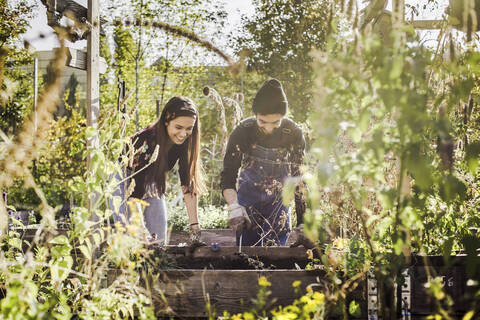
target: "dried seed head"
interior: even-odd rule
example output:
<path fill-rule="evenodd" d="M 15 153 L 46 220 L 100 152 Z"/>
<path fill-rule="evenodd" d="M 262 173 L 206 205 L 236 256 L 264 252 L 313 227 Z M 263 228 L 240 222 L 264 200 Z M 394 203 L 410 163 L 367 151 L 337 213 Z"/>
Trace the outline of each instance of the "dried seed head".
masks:
<path fill-rule="evenodd" d="M 133 194 L 135 187 L 135 180 L 133 179 L 131 179 L 130 183 L 127 190 L 125 197 L 127 198 L 129 197 Z"/>
<path fill-rule="evenodd" d="M 205 96 L 209 96 L 210 92 L 210 88 L 207 86 L 206 85 L 203 89 L 203 93 Z"/>
<path fill-rule="evenodd" d="M 156 161 L 158 157 L 159 151 L 159 145 L 157 144 L 151 157 L 149 161 L 149 165 L 150 164 Z"/>
<path fill-rule="evenodd" d="M 244 101 L 244 97 L 243 93 L 237 93 L 234 95 L 234 99 L 240 103 Z"/>

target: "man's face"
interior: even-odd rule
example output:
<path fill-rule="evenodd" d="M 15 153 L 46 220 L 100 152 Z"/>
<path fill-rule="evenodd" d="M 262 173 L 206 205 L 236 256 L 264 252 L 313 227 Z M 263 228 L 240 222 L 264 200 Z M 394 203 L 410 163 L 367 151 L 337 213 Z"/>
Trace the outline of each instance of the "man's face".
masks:
<path fill-rule="evenodd" d="M 267 114 L 269 115 L 256 114 L 257 125 L 264 134 L 269 134 L 273 133 L 274 129 L 279 128 L 284 117 L 284 115 L 280 114 Z"/>

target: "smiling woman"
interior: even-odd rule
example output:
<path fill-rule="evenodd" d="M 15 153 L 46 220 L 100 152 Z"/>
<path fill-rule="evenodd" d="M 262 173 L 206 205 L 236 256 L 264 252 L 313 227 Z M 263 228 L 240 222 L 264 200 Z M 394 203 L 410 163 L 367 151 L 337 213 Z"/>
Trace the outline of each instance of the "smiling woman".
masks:
<path fill-rule="evenodd" d="M 171 141 L 176 144 L 182 144 L 192 133 L 195 122 L 196 124 L 196 120 L 194 117 L 182 116 L 166 123 L 168 135 Z"/>
<path fill-rule="evenodd" d="M 155 123 L 133 135 L 125 153 L 129 159 L 123 175 L 117 175 L 117 180 L 125 182 L 121 183 L 115 194 L 121 198 L 122 203 L 117 209 L 112 206 L 115 221 L 128 225 L 130 218 L 130 213 L 125 201 L 130 197 L 145 200 L 148 204 L 144 211 L 144 217 L 145 225 L 152 238 L 164 243 L 166 239 L 167 223 L 167 216 L 164 195 L 166 188 L 166 174 L 178 161 L 180 179 L 190 223 L 191 244 L 199 244 L 200 232 L 197 210 L 197 193 L 203 188 L 198 164 L 199 158 L 200 127 L 198 114 L 195 105 L 190 99 L 182 97 L 174 97 L 168 101 L 160 117 Z M 127 195 L 127 189 L 131 191 Z"/>

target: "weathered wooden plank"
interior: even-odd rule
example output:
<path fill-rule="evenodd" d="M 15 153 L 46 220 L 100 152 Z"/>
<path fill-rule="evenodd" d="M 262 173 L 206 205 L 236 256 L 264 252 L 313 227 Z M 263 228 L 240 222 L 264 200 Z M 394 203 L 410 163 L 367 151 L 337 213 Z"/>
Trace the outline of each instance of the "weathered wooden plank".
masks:
<path fill-rule="evenodd" d="M 431 30 L 440 29 L 443 20 L 415 20 L 408 22 L 411 23 L 415 29 L 424 30 Z"/>
<path fill-rule="evenodd" d="M 99 80 L 100 68 L 100 13 L 99 0 L 88 0 L 87 20 L 90 25 L 90 31 L 87 37 L 87 79 L 86 102 L 86 111 L 87 127 L 97 129 L 100 104 Z M 87 149 L 97 149 L 99 144 L 99 136 L 97 132 L 91 136 L 87 136 Z M 95 191 L 87 196 L 87 208 L 92 211 L 96 207 L 99 196 Z M 87 168 L 88 174 L 94 174 L 92 164 L 92 153 L 87 153 Z M 90 219 L 93 221 L 99 221 L 99 219 L 94 212 Z"/>
<path fill-rule="evenodd" d="M 412 266 L 428 266 L 437 267 L 462 266 L 466 266 L 468 260 L 472 258 L 463 253 L 459 253 L 456 255 L 449 256 L 447 262 L 444 256 L 437 256 L 431 255 L 425 256 L 417 255 L 413 255 L 408 258 L 410 262 L 405 264 L 405 267 Z M 480 255 L 477 258 L 477 264 L 480 264 Z"/>
<path fill-rule="evenodd" d="M 232 314 L 245 311 L 252 307 L 251 299 L 256 296 L 260 288 L 258 284 L 259 277 L 264 276 L 272 283 L 269 289 L 273 294 L 268 298 L 277 300 L 270 307 L 291 304 L 297 297 L 291 283 L 297 280 L 301 281 L 301 292 L 305 292 L 307 285 L 323 286 L 321 281 L 324 277 L 324 272 L 317 270 L 306 271 L 302 270 L 273 270 L 267 271 L 245 270 L 166 270 L 161 277 L 160 284 L 152 285 L 157 296 L 156 302 L 161 301 L 160 295 L 163 294 L 168 302 L 168 307 L 172 309 L 175 314 L 185 318 L 208 316 L 205 307 L 207 300 L 219 316 L 226 310 Z M 166 310 L 166 306 L 160 303 L 156 305 L 156 310 Z"/>
<path fill-rule="evenodd" d="M 201 240 L 209 245 L 213 243 L 217 243 L 221 246 L 235 246 L 236 242 L 234 233 L 232 229 L 205 229 L 201 231 Z M 186 243 L 188 240 L 188 233 L 183 231 L 179 231 L 173 230 L 169 235 L 169 245 L 177 245 L 181 243 Z"/>
<path fill-rule="evenodd" d="M 275 259 L 283 259 L 302 260 L 307 259 L 307 253 L 305 247 L 297 247 L 293 248 L 285 247 L 242 247 L 241 252 L 246 254 L 250 256 L 259 257 L 271 257 Z M 231 255 L 239 252 L 239 248 L 235 246 L 232 247 L 229 246 L 219 247 L 217 251 L 213 251 L 210 247 L 203 247 L 197 248 L 194 253 L 194 257 L 215 257 L 227 255 Z"/>
<path fill-rule="evenodd" d="M 182 268 L 197 269 L 207 268 L 214 269 L 296 269 L 297 267 L 304 268 L 309 262 L 307 251 L 304 247 L 291 248 L 287 247 L 242 247 L 242 251 L 240 254 L 237 246 L 221 246 L 217 247 L 209 246 L 196 248 L 193 252 L 187 247 L 167 246 L 166 251 L 168 254 L 175 258 L 177 265 Z"/>
<path fill-rule="evenodd" d="M 466 271 L 465 265 L 457 265 L 448 266 L 418 266 L 410 267 L 411 279 L 411 308 L 410 310 L 412 315 L 429 315 L 434 313 L 435 309 L 435 300 L 428 294 L 426 286 L 429 279 L 429 275 L 433 277 L 441 277 L 445 293 L 453 299 L 452 311 L 459 316 L 471 309 L 474 299 L 474 295 L 480 288 L 478 285 L 474 286 L 467 285 L 469 278 Z M 427 268 L 431 269 L 427 273 Z"/>

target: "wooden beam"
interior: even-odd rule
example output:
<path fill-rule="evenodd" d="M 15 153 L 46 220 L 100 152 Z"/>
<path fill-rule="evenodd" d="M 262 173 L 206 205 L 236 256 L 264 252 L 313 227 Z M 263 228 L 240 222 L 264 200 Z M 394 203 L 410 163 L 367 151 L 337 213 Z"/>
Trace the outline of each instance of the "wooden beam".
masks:
<path fill-rule="evenodd" d="M 99 94 L 99 73 L 100 65 L 99 61 L 100 41 L 100 27 L 99 0 L 88 0 L 88 21 L 91 27 L 90 32 L 87 38 L 87 97 L 86 101 L 87 119 L 87 126 L 97 129 L 97 120 L 99 113 L 99 103 L 100 99 Z M 96 206 L 98 195 L 94 194 L 87 194 L 87 207 L 92 211 Z M 98 148 L 99 143 L 99 139 L 98 135 L 95 135 L 87 138 L 87 148 Z M 91 159 L 90 154 L 87 158 L 87 166 L 88 174 L 95 174 L 92 172 Z M 97 217 L 92 212 L 92 219 L 97 221 Z"/>
<path fill-rule="evenodd" d="M 440 29 L 442 24 L 443 20 L 415 20 L 407 22 L 411 24 L 412 24 L 415 29 L 426 30 L 431 30 Z"/>
<path fill-rule="evenodd" d="M 211 245 L 213 243 L 217 243 L 220 247 L 227 246 L 236 246 L 236 241 L 234 231 L 231 229 L 205 229 L 201 231 L 201 241 L 205 242 L 207 245 Z M 168 240 L 168 245 L 178 245 L 181 243 L 187 243 L 189 238 L 188 233 L 184 231 L 173 230 L 173 231 L 169 233 Z"/>

